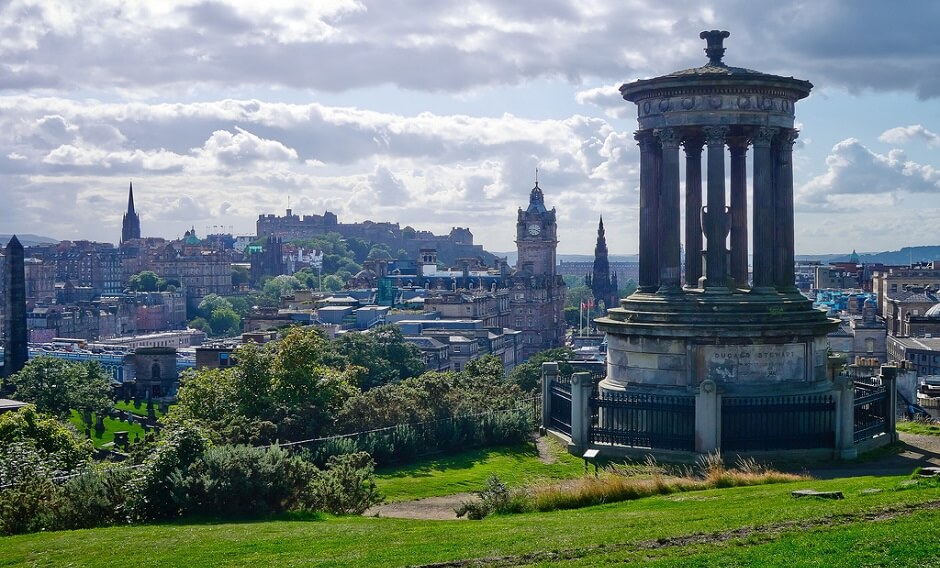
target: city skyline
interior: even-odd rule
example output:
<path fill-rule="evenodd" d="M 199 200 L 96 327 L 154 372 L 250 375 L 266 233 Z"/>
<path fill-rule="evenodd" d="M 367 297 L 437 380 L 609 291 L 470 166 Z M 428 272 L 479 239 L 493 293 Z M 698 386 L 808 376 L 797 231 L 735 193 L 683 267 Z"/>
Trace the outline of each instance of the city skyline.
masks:
<path fill-rule="evenodd" d="M 744 2 L 591 4 L 560 1 L 532 3 L 477 2 L 465 8 L 406 1 L 395 3 L 344 2 L 251 5 L 189 2 L 134 5 L 10 2 L 0 12 L 5 41 L 0 47 L 0 196 L 0 233 L 33 233 L 59 238 L 118 242 L 131 179 L 143 235 L 175 237 L 193 225 L 200 234 L 213 225 L 251 235 L 258 214 L 282 214 L 289 204 L 296 214 L 336 213 L 341 222 L 389 221 L 446 234 L 452 226 L 470 227 L 477 243 L 492 251 L 513 251 L 515 210 L 526 203 L 537 169 L 547 205 L 558 209 L 559 254 L 593 251 L 598 217 L 603 213 L 611 255 L 637 252 L 637 165 L 635 106 L 619 98 L 619 84 L 705 63 L 704 43 L 696 39 L 701 29 L 728 29 L 726 63 L 812 81 L 814 94 L 796 106 L 802 132 L 795 151 L 796 249 L 799 254 L 878 250 L 933 244 L 928 235 L 907 228 L 940 223 L 940 120 L 935 109 L 940 88 L 940 43 L 930 26 L 940 15 L 940 6 L 917 1 L 903 11 L 875 2 L 816 2 L 769 8 Z"/>

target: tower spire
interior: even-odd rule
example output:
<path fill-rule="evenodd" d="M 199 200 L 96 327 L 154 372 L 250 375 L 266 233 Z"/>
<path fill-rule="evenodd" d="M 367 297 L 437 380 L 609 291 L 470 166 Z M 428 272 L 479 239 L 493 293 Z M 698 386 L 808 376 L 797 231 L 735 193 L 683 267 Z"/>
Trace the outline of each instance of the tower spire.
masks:
<path fill-rule="evenodd" d="M 128 202 L 127 210 L 123 216 L 121 242 L 122 244 L 129 240 L 141 238 L 140 224 L 140 220 L 134 204 L 133 187 L 132 180 L 129 185 Z"/>

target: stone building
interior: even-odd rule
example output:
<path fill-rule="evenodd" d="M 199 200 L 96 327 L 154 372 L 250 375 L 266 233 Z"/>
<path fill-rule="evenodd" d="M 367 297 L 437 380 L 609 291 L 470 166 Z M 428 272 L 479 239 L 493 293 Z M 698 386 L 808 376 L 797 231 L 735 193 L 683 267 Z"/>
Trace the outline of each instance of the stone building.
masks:
<path fill-rule="evenodd" d="M 905 323 L 913 317 L 921 316 L 939 302 L 940 298 L 934 290 L 920 286 L 907 285 L 905 289 L 897 291 L 889 291 L 885 297 L 878 296 L 883 306 L 882 316 L 887 326 L 888 334 L 894 336 L 903 336 L 911 334 L 905 328 Z"/>
<path fill-rule="evenodd" d="M 556 255 L 558 242 L 556 212 L 554 208 L 548 210 L 545 204 L 543 192 L 537 182 L 531 191 L 527 208 L 518 210 L 516 230 L 517 258 L 516 269 L 506 281 L 510 296 L 511 328 L 521 332 L 523 361 L 540 351 L 563 346 L 566 326 L 563 311 L 566 295 L 566 286 L 562 276 L 557 273 Z"/>

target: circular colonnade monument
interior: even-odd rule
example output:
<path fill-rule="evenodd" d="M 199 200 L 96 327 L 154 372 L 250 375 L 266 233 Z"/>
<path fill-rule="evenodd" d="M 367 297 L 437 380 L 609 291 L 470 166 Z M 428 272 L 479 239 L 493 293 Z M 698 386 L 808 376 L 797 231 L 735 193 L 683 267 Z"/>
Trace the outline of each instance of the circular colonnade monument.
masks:
<path fill-rule="evenodd" d="M 827 374 L 827 334 L 838 326 L 799 292 L 794 283 L 794 224 L 792 150 L 798 131 L 794 128 L 795 104 L 810 94 L 811 82 L 729 66 L 722 62 L 727 31 L 702 31 L 709 60 L 704 66 L 625 84 L 619 89 L 624 99 L 637 105 L 639 130 L 634 134 L 640 148 L 640 178 L 639 275 L 638 290 L 595 322 L 608 338 L 607 374 L 598 387 L 599 395 L 697 395 L 695 406 L 695 451 L 732 450 L 793 450 L 836 449 L 833 394 L 839 389 Z M 681 222 L 680 151 L 684 154 L 685 191 L 684 232 Z M 598 427 L 619 419 L 601 408 Z M 748 192 L 748 152 L 753 168 Z M 749 279 L 748 256 L 752 257 L 753 275 Z M 683 239 L 686 253 L 682 262 Z"/>

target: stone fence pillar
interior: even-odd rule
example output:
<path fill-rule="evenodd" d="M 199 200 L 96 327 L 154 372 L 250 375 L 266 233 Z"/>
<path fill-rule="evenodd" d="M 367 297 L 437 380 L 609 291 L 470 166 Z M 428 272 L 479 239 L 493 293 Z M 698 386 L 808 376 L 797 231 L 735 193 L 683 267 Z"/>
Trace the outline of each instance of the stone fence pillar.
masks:
<path fill-rule="evenodd" d="M 588 372 L 579 372 L 573 374 L 571 378 L 571 406 L 572 410 L 571 423 L 571 445 L 579 455 L 589 446 L 589 432 L 591 419 L 590 400 L 594 384 L 592 374 Z"/>
<path fill-rule="evenodd" d="M 845 374 L 833 378 L 834 389 L 832 394 L 835 401 L 835 442 L 837 454 L 840 459 L 853 459 L 857 457 L 854 439 L 854 386 L 853 379 Z"/>
<path fill-rule="evenodd" d="M 898 370 L 896 366 L 890 365 L 883 365 L 880 370 L 880 375 L 883 386 L 886 388 L 888 397 L 886 412 L 886 434 L 890 437 L 891 443 L 897 442 L 899 438 L 896 430 L 897 408 L 897 376 Z"/>
<path fill-rule="evenodd" d="M 541 364 L 541 381 L 542 405 L 541 412 L 542 412 L 540 429 L 543 434 L 547 431 L 550 424 L 552 408 L 551 407 L 551 386 L 559 374 L 559 367 L 557 362 L 546 362 Z"/>
<path fill-rule="evenodd" d="M 714 452 L 720 447 L 721 409 L 721 403 L 715 382 L 711 380 L 704 380 L 700 385 L 695 402 L 695 451 L 699 453 L 709 453 Z"/>

